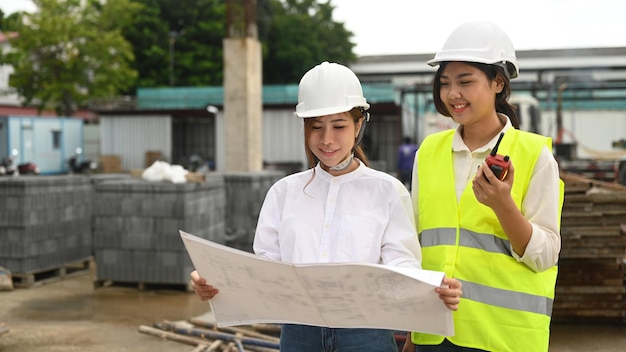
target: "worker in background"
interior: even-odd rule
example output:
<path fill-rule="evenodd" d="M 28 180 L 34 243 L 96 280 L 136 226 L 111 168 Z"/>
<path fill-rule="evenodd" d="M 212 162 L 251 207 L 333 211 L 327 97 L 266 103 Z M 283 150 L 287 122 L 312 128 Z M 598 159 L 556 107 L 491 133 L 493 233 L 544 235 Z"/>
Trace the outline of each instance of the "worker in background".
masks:
<path fill-rule="evenodd" d="M 454 30 L 429 64 L 438 67 L 433 83 L 433 101 L 438 112 L 459 124 L 457 128 L 429 135 L 421 144 L 416 157 L 412 183 L 412 195 L 416 221 L 421 245 L 424 269 L 442 271 L 462 282 L 464 291 L 458 310 L 454 312 L 455 336 L 441 336 L 413 332 L 404 347 L 403 352 L 453 351 L 548 352 L 552 309 L 557 275 L 557 265 L 561 242 L 559 230 L 563 196 L 563 184 L 560 179 L 558 166 L 552 154 L 551 138 L 519 130 L 519 122 L 514 109 L 508 101 L 511 91 L 510 79 L 518 77 L 519 69 L 513 45 L 506 33 L 492 22 L 470 22 L 461 25 Z M 497 159 L 508 162 L 508 172 L 501 173 L 501 180 L 487 164 Z M 496 155 L 490 155 L 503 131 L 503 136 Z M 493 168 L 498 174 L 506 163 Z"/>
<path fill-rule="evenodd" d="M 412 140 L 410 137 L 403 137 L 403 143 L 398 147 L 397 163 L 397 167 L 398 177 L 405 186 L 410 189 L 411 185 L 412 172 L 414 163 L 415 155 L 417 151 L 418 147 Z"/>
<path fill-rule="evenodd" d="M 413 220 L 410 194 L 397 178 L 369 167 L 369 162 L 360 145 L 365 126 L 369 118 L 369 107 L 357 76 L 348 68 L 340 64 L 324 62 L 308 71 L 301 79 L 295 115 L 303 119 L 305 147 L 310 169 L 281 178 L 268 191 L 260 212 L 253 243 L 254 253 L 266 259 L 295 264 L 312 263 L 368 263 L 421 269 L 421 254 Z M 352 328 L 343 329 L 291 324 L 284 324 L 281 329 L 280 352 L 314 352 L 351 351 L 398 352 L 393 330 Z M 459 281 L 445 278 L 442 286 L 435 289 L 448 309 L 455 310 L 462 294 Z M 191 275 L 193 289 L 202 300 L 212 299 L 218 292 L 218 288 L 213 287 L 194 270 Z"/>

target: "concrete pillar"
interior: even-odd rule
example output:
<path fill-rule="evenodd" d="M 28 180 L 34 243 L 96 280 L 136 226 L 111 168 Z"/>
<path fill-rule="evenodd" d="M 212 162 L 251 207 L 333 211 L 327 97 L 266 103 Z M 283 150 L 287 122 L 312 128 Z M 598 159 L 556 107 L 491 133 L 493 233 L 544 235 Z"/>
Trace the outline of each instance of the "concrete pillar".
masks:
<path fill-rule="evenodd" d="M 224 113 L 226 168 L 227 172 L 256 172 L 263 170 L 262 149 L 262 136 L 263 132 L 262 117 L 262 68 L 261 45 L 257 38 L 243 37 L 241 38 L 225 38 L 224 43 Z"/>

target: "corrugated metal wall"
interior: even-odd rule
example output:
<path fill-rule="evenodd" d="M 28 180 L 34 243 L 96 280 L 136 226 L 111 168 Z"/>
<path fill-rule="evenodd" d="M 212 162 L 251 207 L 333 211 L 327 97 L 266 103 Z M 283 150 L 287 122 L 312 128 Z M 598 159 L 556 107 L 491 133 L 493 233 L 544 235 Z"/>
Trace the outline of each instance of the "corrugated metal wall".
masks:
<path fill-rule="evenodd" d="M 167 115 L 155 115 L 153 116 L 129 116 L 101 117 L 100 122 L 100 150 L 102 155 L 119 155 L 121 158 L 122 169 L 128 171 L 134 169 L 141 169 L 145 168 L 145 157 L 147 151 L 160 151 L 164 157 L 165 161 L 170 162 L 171 158 L 172 142 L 172 129 L 171 116 Z"/>
<path fill-rule="evenodd" d="M 300 162 L 304 169 L 308 166 L 304 149 L 303 121 L 293 115 L 293 110 L 264 110 L 263 117 L 263 152 L 264 162 L 271 163 L 285 163 Z M 399 126 L 399 117 L 394 115 L 374 115 L 367 125 L 363 143 L 366 153 L 377 169 L 384 171 L 395 171 L 395 165 L 398 142 L 400 133 Z"/>
<path fill-rule="evenodd" d="M 299 163 L 303 168 L 307 166 L 306 155 L 304 151 L 303 120 L 294 117 L 294 109 L 264 109 L 262 119 L 263 128 L 262 147 L 263 162 L 271 164 Z M 221 114 L 217 114 L 215 122 L 216 134 L 215 138 L 216 152 L 216 167 L 219 172 L 225 170 L 225 152 L 224 116 Z"/>
<path fill-rule="evenodd" d="M 401 139 L 400 122 L 400 117 L 395 115 L 384 115 L 372 115 L 370 120 L 367 124 L 365 134 L 362 142 L 365 152 L 371 163 L 371 167 L 386 172 L 391 172 L 395 173 L 396 169 L 398 141 Z"/>
<path fill-rule="evenodd" d="M 194 116 L 191 115 L 186 118 L 176 118 L 172 120 L 172 146 L 172 163 L 181 165 L 186 168 L 189 168 L 189 162 L 192 155 L 198 156 L 204 160 L 208 164 L 214 165 L 216 157 L 215 137 L 216 133 L 215 119 L 211 118 Z"/>
<path fill-rule="evenodd" d="M 306 157 L 304 150 L 303 120 L 299 118 L 295 117 L 293 109 L 285 110 L 273 110 L 269 109 L 263 111 L 263 161 L 269 163 L 282 163 L 301 162 L 304 168 L 307 164 Z"/>
<path fill-rule="evenodd" d="M 99 124 L 91 124 L 83 126 L 84 144 L 84 158 L 92 160 L 99 160 L 99 156 L 101 155 L 100 148 L 100 128 Z"/>
<path fill-rule="evenodd" d="M 172 118 L 164 115 L 143 117 L 131 116 L 100 117 L 100 154 L 105 155 L 120 155 L 123 170 L 139 169 L 145 167 L 145 151 L 160 151 L 169 163 L 181 163 L 188 153 L 200 153 L 204 157 L 214 157 L 218 172 L 224 170 L 224 149 L 223 116 L 219 113 L 215 119 L 204 123 L 190 122 L 198 130 L 184 137 L 181 128 L 186 126 L 179 126 L 174 130 Z M 294 165 L 299 165 L 301 169 L 308 167 L 304 148 L 303 121 L 293 115 L 293 109 L 265 109 L 263 113 L 263 136 L 262 145 L 263 162 L 274 167 L 292 169 Z M 367 127 L 363 143 L 366 148 L 366 153 L 377 169 L 384 171 L 395 171 L 395 157 L 399 133 L 399 117 L 392 115 L 378 115 L 373 117 Z M 173 138 L 178 139 L 175 147 Z"/>

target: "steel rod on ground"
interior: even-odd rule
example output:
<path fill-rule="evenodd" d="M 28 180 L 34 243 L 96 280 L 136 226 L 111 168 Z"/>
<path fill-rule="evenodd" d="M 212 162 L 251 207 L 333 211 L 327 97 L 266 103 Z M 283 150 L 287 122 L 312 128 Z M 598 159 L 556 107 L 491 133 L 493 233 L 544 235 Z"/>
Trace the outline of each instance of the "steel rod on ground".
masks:
<path fill-rule="evenodd" d="M 198 318 L 192 318 L 188 320 L 191 324 L 204 328 L 233 333 L 240 333 L 247 336 L 259 338 L 278 343 L 280 339 L 277 337 L 265 334 L 252 330 L 243 328 L 233 327 L 219 327 L 215 324 L 211 322 Z"/>
<path fill-rule="evenodd" d="M 239 338 L 229 333 L 218 332 L 201 328 L 192 328 L 182 327 L 178 324 L 167 322 L 163 322 L 161 323 L 155 323 L 154 326 L 160 329 L 174 332 L 180 334 L 210 339 L 214 340 L 218 339 L 239 344 L 255 346 L 278 349 L 279 347 L 278 343 L 276 343 L 256 338 L 243 337 Z"/>

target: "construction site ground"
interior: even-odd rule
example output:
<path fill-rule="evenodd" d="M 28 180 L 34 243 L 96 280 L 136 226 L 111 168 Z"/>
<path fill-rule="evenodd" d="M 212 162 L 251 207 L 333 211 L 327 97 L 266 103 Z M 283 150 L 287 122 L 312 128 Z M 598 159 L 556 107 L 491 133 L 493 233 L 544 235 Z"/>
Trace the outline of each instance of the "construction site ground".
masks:
<path fill-rule="evenodd" d="M 113 285 L 98 287 L 94 284 L 94 273 L 93 268 L 82 273 L 28 288 L 16 288 L 11 291 L 0 291 L 0 325 L 5 324 L 9 331 L 0 334 L 0 352 L 53 352 L 57 351 L 104 352 L 189 352 L 193 350 L 192 346 L 139 332 L 139 326 L 152 326 L 154 322 L 171 321 L 182 321 L 206 314 L 209 310 L 208 303 L 199 301 L 193 294 L 183 289 L 156 287 L 141 287 L 129 285 Z M 554 324 L 552 328 L 550 352 L 598 351 L 613 352 L 626 351 L 626 325 L 581 323 Z"/>

